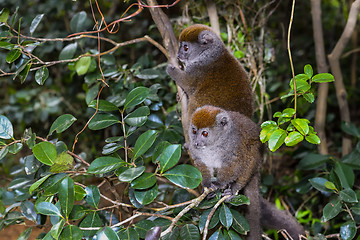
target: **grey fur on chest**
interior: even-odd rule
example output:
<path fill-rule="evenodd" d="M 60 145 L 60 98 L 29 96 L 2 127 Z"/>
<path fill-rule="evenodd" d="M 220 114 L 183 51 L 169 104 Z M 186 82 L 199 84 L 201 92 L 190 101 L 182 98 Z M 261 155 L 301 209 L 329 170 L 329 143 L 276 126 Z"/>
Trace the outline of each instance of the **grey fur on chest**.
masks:
<path fill-rule="evenodd" d="M 216 169 L 222 168 L 223 158 L 222 154 L 219 154 L 218 148 L 217 150 L 214 150 L 206 148 L 200 148 L 202 149 L 197 149 L 195 150 L 196 154 L 196 161 L 200 161 L 205 164 L 208 169 L 213 177 L 216 171 Z"/>

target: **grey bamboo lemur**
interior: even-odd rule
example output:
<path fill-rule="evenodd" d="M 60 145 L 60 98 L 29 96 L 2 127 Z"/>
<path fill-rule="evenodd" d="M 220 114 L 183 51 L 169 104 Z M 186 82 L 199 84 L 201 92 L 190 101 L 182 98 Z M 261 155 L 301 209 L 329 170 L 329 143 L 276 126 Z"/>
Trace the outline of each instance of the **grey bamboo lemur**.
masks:
<path fill-rule="evenodd" d="M 173 67 L 170 63 L 167 69 L 168 73 L 184 91 L 188 98 L 186 117 L 183 121 L 186 143 L 189 148 L 192 129 L 189 127 L 191 118 L 196 110 L 207 105 L 211 106 L 212 116 L 217 116 L 219 112 L 228 116 L 232 123 L 230 128 L 221 133 L 221 129 L 214 131 L 233 140 L 223 140 L 223 143 L 231 146 L 223 145 L 210 148 L 206 147 L 203 151 L 194 151 L 191 155 L 195 164 L 203 174 L 204 180 L 202 185 L 228 188 L 225 194 L 233 194 L 243 187 L 245 195 L 249 196 L 251 203 L 247 216 L 251 229 L 248 239 L 255 240 L 260 240 L 260 217 L 262 225 L 277 229 L 286 229 L 293 239 L 299 239 L 299 234 L 304 234 L 304 230 L 291 215 L 279 210 L 274 206 L 259 196 L 259 177 L 258 170 L 260 166 L 259 148 L 255 142 L 253 147 L 247 146 L 246 142 L 251 142 L 258 131 L 250 119 L 245 119 L 246 117 L 251 118 L 253 114 L 253 96 L 250 81 L 244 69 L 234 56 L 228 51 L 220 38 L 207 26 L 196 24 L 184 29 L 180 35 L 180 48 L 178 54 L 178 59 L 182 68 Z M 203 164 L 204 157 L 211 157 L 213 153 L 219 156 L 223 155 L 226 159 L 217 158 L 214 162 L 207 162 Z M 211 181 L 211 176 L 216 172 L 217 181 Z M 200 121 L 210 121 L 206 118 L 199 117 Z M 199 135 L 197 144 L 203 144 Z M 209 122 L 216 123 L 216 117 Z M 242 123 L 238 123 L 237 116 L 241 119 Z M 214 106 L 222 109 L 215 110 Z M 202 126 L 211 126 L 206 124 Z M 237 130 L 232 129 L 234 126 Z"/>

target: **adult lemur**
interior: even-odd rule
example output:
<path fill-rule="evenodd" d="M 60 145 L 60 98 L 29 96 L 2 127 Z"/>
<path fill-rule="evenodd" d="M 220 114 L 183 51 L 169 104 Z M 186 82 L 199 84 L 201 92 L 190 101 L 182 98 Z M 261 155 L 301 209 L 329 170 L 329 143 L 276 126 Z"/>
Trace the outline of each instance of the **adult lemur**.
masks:
<path fill-rule="evenodd" d="M 228 51 L 220 38 L 207 26 L 196 24 L 184 29 L 180 35 L 180 48 L 177 56 L 181 66 L 180 68 L 174 67 L 170 63 L 167 69 L 168 73 L 184 91 L 188 98 L 187 113 L 189 123 L 183 121 L 186 143 L 189 147 L 189 131 L 193 130 L 189 128 L 191 118 L 197 109 L 208 105 L 221 108 L 224 113 L 230 111 L 241 114 L 244 124 L 249 123 L 248 129 L 254 125 L 243 118 L 251 118 L 253 114 L 253 96 L 250 81 L 244 69 L 234 56 Z M 304 230 L 291 215 L 279 210 L 274 206 L 259 196 L 259 187 L 258 189 L 259 176 L 254 168 L 258 169 L 260 164 L 258 158 L 254 156 L 250 159 L 236 159 L 249 162 L 249 169 L 242 169 L 253 173 L 243 177 L 241 186 L 236 184 L 229 187 L 232 194 L 239 188 L 244 187 L 244 192 L 250 199 L 252 207 L 248 209 L 255 212 L 247 214 L 252 233 L 248 239 L 256 240 L 260 240 L 259 210 L 261 215 L 261 221 L 263 225 L 278 229 L 286 229 L 294 239 L 298 239 L 299 234 L 303 234 Z M 211 171 L 208 164 L 196 164 L 196 153 L 193 155 L 190 150 L 190 154 L 199 170 L 205 175 L 203 184 L 224 187 L 215 182 L 209 183 L 205 173 Z M 248 156 L 252 154 L 260 154 L 246 148 L 240 150 L 241 146 L 239 142 L 239 145 L 232 145 L 234 151 L 239 150 L 244 156 Z M 250 139 L 253 135 L 258 133 L 254 127 L 254 132 L 247 133 L 236 130 L 231 133 L 241 138 L 245 133 L 245 139 Z M 225 175 L 221 177 L 226 183 L 234 182 L 232 175 Z M 233 168 L 240 169 L 241 161 L 236 161 L 230 160 Z M 222 167 L 228 168 L 229 161 L 219 159 Z M 208 121 L 209 117 L 199 117 L 199 121 Z M 240 171 L 234 174 L 240 175 L 243 172 Z M 209 154 L 205 152 L 202 154 Z"/>

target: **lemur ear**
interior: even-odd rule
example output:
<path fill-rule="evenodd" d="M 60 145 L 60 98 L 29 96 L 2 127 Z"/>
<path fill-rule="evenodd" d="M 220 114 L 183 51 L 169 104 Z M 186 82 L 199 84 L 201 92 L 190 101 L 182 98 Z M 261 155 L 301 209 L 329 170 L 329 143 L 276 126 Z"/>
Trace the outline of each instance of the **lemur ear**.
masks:
<path fill-rule="evenodd" d="M 201 44 L 205 44 L 212 43 L 214 40 L 214 36 L 213 38 L 212 34 L 208 33 L 203 33 L 205 34 L 202 34 L 200 38 L 200 42 Z"/>
<path fill-rule="evenodd" d="M 225 116 L 221 118 L 220 123 L 223 127 L 224 126 L 228 124 L 228 118 Z"/>

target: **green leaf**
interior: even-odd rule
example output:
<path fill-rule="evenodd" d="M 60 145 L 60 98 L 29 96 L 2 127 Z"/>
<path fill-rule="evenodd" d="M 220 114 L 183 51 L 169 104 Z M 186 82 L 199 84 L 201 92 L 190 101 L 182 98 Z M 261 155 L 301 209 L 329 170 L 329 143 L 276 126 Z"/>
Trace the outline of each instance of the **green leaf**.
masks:
<path fill-rule="evenodd" d="M 200 217 L 199 224 L 199 228 L 201 232 L 204 230 L 205 226 L 208 216 L 210 213 L 212 209 L 208 209 L 204 211 Z M 211 229 L 215 227 L 219 222 L 219 209 L 217 209 L 211 219 L 209 225 L 209 229 Z"/>
<path fill-rule="evenodd" d="M 61 51 L 59 56 L 59 60 L 64 60 L 71 59 L 73 58 L 77 48 L 77 44 L 76 42 L 71 44 L 70 44 L 64 47 Z"/>
<path fill-rule="evenodd" d="M 55 130 L 57 133 L 61 133 L 67 129 L 77 120 L 75 117 L 70 114 L 65 114 L 60 116 L 53 122 L 53 123 L 51 126 L 48 136 L 50 136 Z"/>
<path fill-rule="evenodd" d="M 232 228 L 236 231 L 241 234 L 246 234 L 250 229 L 249 223 L 247 222 L 246 218 L 237 211 L 233 209 L 230 209 L 231 212 L 233 216 L 233 221 Z"/>
<path fill-rule="evenodd" d="M 119 158 L 111 157 L 100 157 L 96 159 L 90 164 L 90 165 L 87 171 L 88 173 L 95 174 L 101 174 L 109 172 L 114 170 L 122 166 L 126 165 L 126 162 Z"/>
<path fill-rule="evenodd" d="M 24 230 L 17 239 L 18 240 L 27 240 L 31 234 L 32 230 L 32 228 L 28 228 Z"/>
<path fill-rule="evenodd" d="M 309 80 L 313 75 L 313 69 L 311 65 L 310 64 L 306 64 L 304 67 L 304 72 L 307 76 Z"/>
<path fill-rule="evenodd" d="M 311 86 L 306 80 L 300 79 L 296 79 L 296 76 L 295 78 L 296 88 L 297 92 L 303 92 L 303 93 L 308 91 L 311 87 Z M 290 81 L 290 86 L 293 91 L 293 80 Z M 304 74 L 301 75 L 305 76 L 304 79 L 308 77 Z"/>
<path fill-rule="evenodd" d="M 141 167 L 131 168 L 130 168 L 126 170 L 120 174 L 119 173 L 118 179 L 123 182 L 130 182 L 141 175 L 145 170 L 145 167 L 143 166 L 139 166 Z"/>
<path fill-rule="evenodd" d="M 342 187 L 345 189 L 350 188 L 352 188 L 355 178 L 354 173 L 352 168 L 340 162 L 336 162 L 335 165 L 335 172 L 339 179 Z"/>
<path fill-rule="evenodd" d="M 228 202 L 232 205 L 236 206 L 245 205 L 243 204 L 249 205 L 250 203 L 249 198 L 247 196 L 243 195 L 237 195 L 235 196 Z"/>
<path fill-rule="evenodd" d="M 320 139 L 316 134 L 312 133 L 306 136 L 305 137 L 305 138 L 309 143 L 314 144 L 320 144 Z"/>
<path fill-rule="evenodd" d="M 6 56 L 6 62 L 10 64 L 11 63 L 18 59 L 21 55 L 21 50 L 17 48 L 18 49 L 14 49 L 9 52 Z"/>
<path fill-rule="evenodd" d="M 344 223 L 340 228 L 340 233 L 341 239 L 346 240 L 352 240 L 355 236 L 357 232 L 357 228 L 355 222 L 351 221 Z"/>
<path fill-rule="evenodd" d="M 226 228 L 229 229 L 233 222 L 233 217 L 229 208 L 223 203 L 224 204 L 221 204 L 219 216 L 221 224 Z"/>
<path fill-rule="evenodd" d="M 224 237 L 222 233 L 221 228 L 218 229 L 212 234 L 208 240 L 224 240 Z"/>
<path fill-rule="evenodd" d="M 328 189 L 333 190 L 337 190 L 337 189 L 334 183 L 329 181 L 328 181 L 326 182 L 325 182 L 324 186 Z"/>
<path fill-rule="evenodd" d="M 149 94 L 150 90 L 148 88 L 144 87 L 137 87 L 130 92 L 126 98 L 124 106 L 124 109 L 127 109 L 135 106 L 141 103 L 146 99 Z"/>
<path fill-rule="evenodd" d="M 139 239 L 138 233 L 136 232 L 134 228 L 130 227 L 132 228 L 128 228 L 123 230 L 118 233 L 119 238 L 122 240 L 135 240 Z"/>
<path fill-rule="evenodd" d="M 91 212 L 92 211 L 84 206 L 80 205 L 74 205 L 72 212 L 70 214 L 69 219 L 76 221 L 77 220 L 81 219 L 87 214 Z M 76 184 L 75 186 L 77 186 Z"/>
<path fill-rule="evenodd" d="M 341 202 L 340 200 L 334 200 L 325 205 L 325 206 L 323 210 L 323 216 L 321 220 L 323 222 L 329 221 L 331 219 L 335 217 L 342 211 L 342 207 Z"/>
<path fill-rule="evenodd" d="M 109 113 L 99 113 L 95 115 L 95 116 L 89 123 L 89 128 L 92 130 L 99 130 L 113 125 L 120 122 L 117 117 Z"/>
<path fill-rule="evenodd" d="M 302 136 L 299 132 L 295 131 L 290 133 L 289 134 L 285 139 L 285 144 L 288 146 L 293 146 L 299 143 L 304 140 L 303 134 Z"/>
<path fill-rule="evenodd" d="M 143 125 L 147 121 L 147 117 L 150 113 L 150 109 L 146 106 L 142 106 L 131 113 L 125 117 L 125 121 L 128 125 L 132 126 L 136 126 L 139 127 Z"/>
<path fill-rule="evenodd" d="M 266 121 L 261 124 L 261 127 L 262 129 L 260 133 L 260 139 L 263 144 L 269 140 L 272 133 L 279 128 L 276 123 L 277 122 L 271 121 Z"/>
<path fill-rule="evenodd" d="M 133 159 L 134 160 L 135 160 L 140 156 L 146 152 L 152 145 L 154 142 L 156 138 L 157 131 L 155 130 L 149 130 L 139 136 L 135 144 L 133 154 L 134 152 Z"/>
<path fill-rule="evenodd" d="M 304 100 L 308 101 L 309 103 L 313 103 L 315 99 L 314 94 L 312 93 L 307 93 L 302 96 L 306 99 Z"/>
<path fill-rule="evenodd" d="M 83 219 L 79 226 L 81 228 L 94 228 L 101 227 L 102 225 L 102 221 L 97 213 L 98 212 L 92 212 L 86 216 L 84 220 Z M 96 230 L 84 230 L 83 233 L 83 237 L 86 238 L 92 239 L 91 237 L 98 231 Z"/>
<path fill-rule="evenodd" d="M 326 162 L 330 160 L 329 156 L 328 155 L 324 155 L 312 153 L 309 153 L 300 161 L 298 165 L 298 169 L 305 170 L 309 170 L 316 169 L 323 166 Z"/>
<path fill-rule="evenodd" d="M 100 111 L 109 112 L 113 111 L 117 111 L 119 110 L 117 106 L 109 101 L 99 99 L 98 110 Z M 97 100 L 92 100 L 89 105 L 89 107 L 96 109 L 97 107 Z"/>
<path fill-rule="evenodd" d="M 54 164 L 55 159 L 57 156 L 56 149 L 54 145 L 52 143 L 48 142 L 42 142 L 35 145 L 32 150 L 35 157 L 41 162 L 45 164 L 50 166 Z"/>
<path fill-rule="evenodd" d="M 200 171 L 196 168 L 190 165 L 182 164 L 184 165 L 179 165 L 169 170 L 163 174 L 163 176 L 176 185 L 186 188 L 194 189 L 195 188 L 201 183 L 202 179 L 202 177 Z"/>
<path fill-rule="evenodd" d="M 104 230 L 97 234 L 97 239 L 106 240 L 120 240 L 118 236 L 115 231 L 111 228 L 107 226 Z"/>
<path fill-rule="evenodd" d="M 8 149 L 10 153 L 15 154 L 16 154 L 22 149 L 23 145 L 22 143 L 15 143 L 11 145 L 10 145 Z"/>
<path fill-rule="evenodd" d="M 85 30 L 87 25 L 87 15 L 85 11 L 81 11 L 81 12 L 76 13 L 73 17 L 70 22 L 70 27 L 73 32 L 80 32 Z"/>
<path fill-rule="evenodd" d="M 193 240 L 199 240 L 200 238 L 200 234 L 199 230 L 195 225 L 191 224 L 185 224 L 180 230 L 180 239 Z"/>
<path fill-rule="evenodd" d="M 97 209 L 98 205 L 100 201 L 100 192 L 97 186 L 89 185 L 91 186 L 87 186 L 85 189 L 87 196 L 86 194 L 85 200 L 89 205 Z"/>
<path fill-rule="evenodd" d="M 75 69 L 77 73 L 79 76 L 83 75 L 87 73 L 91 64 L 91 58 L 90 56 L 86 56 L 81 58 L 76 62 L 75 67 Z"/>
<path fill-rule="evenodd" d="M 308 134 L 309 132 L 309 127 L 308 122 L 310 122 L 306 119 L 297 118 L 292 120 L 291 121 L 291 122 L 300 133 L 304 136 Z"/>
<path fill-rule="evenodd" d="M 280 128 L 276 130 L 275 130 L 271 135 L 268 142 L 269 149 L 273 152 L 277 150 L 284 142 L 286 137 L 287 137 L 286 131 Z"/>
<path fill-rule="evenodd" d="M 0 115 L 0 138 L 5 139 L 9 139 L 13 138 L 13 127 L 9 119 L 6 117 L 2 115 Z"/>
<path fill-rule="evenodd" d="M 50 168 L 50 171 L 56 173 L 60 173 L 66 171 L 71 170 L 73 166 L 73 161 L 74 161 L 73 157 L 66 152 L 62 152 L 55 158 L 54 163 Z"/>
<path fill-rule="evenodd" d="M 5 146 L 7 147 L 3 147 L 0 151 L 0 161 L 2 159 L 8 154 L 9 150 L 9 146 Z"/>
<path fill-rule="evenodd" d="M 360 203 L 355 204 L 353 207 L 350 208 L 353 213 L 357 215 L 360 215 Z"/>
<path fill-rule="evenodd" d="M 152 173 L 144 172 L 143 174 L 131 182 L 131 187 L 135 189 L 146 189 L 151 187 L 155 185 L 156 181 L 156 177 L 154 173 Z"/>
<path fill-rule="evenodd" d="M 349 134 L 358 138 L 360 138 L 360 133 L 357 127 L 352 123 L 346 122 L 342 122 L 341 127 L 342 131 L 343 131 L 348 134 Z"/>
<path fill-rule="evenodd" d="M 35 78 L 36 82 L 40 85 L 43 85 L 46 80 L 49 76 L 49 72 L 46 66 L 43 67 L 37 70 L 35 74 Z"/>
<path fill-rule="evenodd" d="M 45 215 L 54 216 L 62 217 L 62 216 L 59 209 L 53 204 L 49 202 L 41 202 L 36 205 L 35 206 L 36 209 L 38 213 Z"/>
<path fill-rule="evenodd" d="M 18 73 L 19 74 L 14 76 L 17 77 L 15 76 L 19 77 L 21 83 L 25 83 L 24 82 L 26 79 L 31 67 L 31 62 L 30 62 L 26 64 L 23 70 Z"/>
<path fill-rule="evenodd" d="M 13 44 L 12 44 L 8 42 L 4 41 L 0 41 L 0 48 L 7 49 L 5 50 L 10 50 L 15 49 L 13 48 L 17 45 Z"/>
<path fill-rule="evenodd" d="M 81 240 L 83 237 L 83 232 L 77 226 L 73 225 L 69 225 L 65 227 L 60 236 L 60 240 Z"/>
<path fill-rule="evenodd" d="M 345 189 L 341 191 L 340 190 L 339 196 L 342 201 L 350 203 L 357 203 L 358 201 L 356 193 L 352 189 L 348 188 L 346 189 Z"/>
<path fill-rule="evenodd" d="M 134 227 L 136 231 L 139 235 L 140 238 L 145 238 L 145 237 L 147 233 L 151 228 L 155 226 L 155 225 L 152 220 L 148 220 L 144 219 L 146 220 L 142 220 L 136 223 Z"/>
<path fill-rule="evenodd" d="M 31 221 L 36 222 L 37 220 L 38 215 L 36 214 L 35 207 L 33 203 L 29 201 L 25 201 L 21 203 L 20 208 L 21 212 L 27 219 Z"/>
<path fill-rule="evenodd" d="M 66 174 L 62 173 L 54 175 L 53 175 L 46 180 L 43 184 L 42 187 L 44 190 L 43 196 L 52 196 L 58 192 L 60 188 L 60 184 L 62 180 L 66 177 Z"/>
<path fill-rule="evenodd" d="M 327 179 L 319 177 L 314 177 L 316 178 L 309 179 L 309 181 L 313 187 L 320 191 L 327 192 L 333 192 L 331 191 L 326 187 L 325 188 L 325 183 L 329 182 L 328 181 Z"/>
<path fill-rule="evenodd" d="M 32 21 L 30 27 L 30 34 L 33 35 L 33 34 L 41 21 L 44 15 L 45 14 L 38 14 Z"/>
<path fill-rule="evenodd" d="M 156 183 L 154 186 L 149 189 L 141 190 L 136 190 L 134 191 L 134 195 L 137 201 L 142 205 L 146 205 L 151 203 L 157 197 L 158 193 L 158 187 Z"/>
<path fill-rule="evenodd" d="M 224 230 L 224 239 L 227 240 L 242 240 L 242 239 L 235 231 L 231 230 L 228 231 Z"/>
<path fill-rule="evenodd" d="M 159 160 L 161 169 L 161 174 L 171 168 L 177 164 L 180 158 L 181 154 L 181 145 L 179 144 L 167 146 L 165 149 L 162 153 Z"/>
<path fill-rule="evenodd" d="M 29 194 L 31 195 L 33 192 L 35 190 L 46 180 L 52 175 L 49 175 L 51 174 L 47 175 L 43 177 L 34 183 L 34 185 L 33 183 L 29 189 Z"/>
<path fill-rule="evenodd" d="M 74 203 L 75 199 L 74 182 L 70 177 L 65 177 L 67 178 L 64 178 L 60 185 L 59 195 L 59 199 L 62 213 L 68 218 L 73 208 Z"/>
<path fill-rule="evenodd" d="M 82 187 L 78 185 L 74 185 L 75 199 L 76 201 L 80 201 L 86 196 L 86 192 Z"/>
<path fill-rule="evenodd" d="M 0 22 L 5 23 L 6 23 L 9 16 L 9 9 L 7 8 L 3 8 L 0 12 Z"/>
<path fill-rule="evenodd" d="M 332 74 L 326 73 L 321 73 L 320 74 L 316 74 L 314 77 L 313 75 L 312 82 L 322 83 L 325 82 L 333 82 L 334 80 L 334 76 Z"/>
<path fill-rule="evenodd" d="M 53 226 L 50 231 L 51 236 L 56 239 L 58 239 L 64 227 L 65 223 L 66 222 L 62 219 L 54 225 Z"/>

